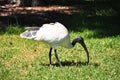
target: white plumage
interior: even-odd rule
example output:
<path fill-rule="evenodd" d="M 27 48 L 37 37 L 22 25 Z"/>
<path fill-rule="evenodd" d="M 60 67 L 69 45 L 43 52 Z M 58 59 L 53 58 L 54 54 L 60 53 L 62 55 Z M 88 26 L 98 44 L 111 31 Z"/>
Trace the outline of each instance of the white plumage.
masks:
<path fill-rule="evenodd" d="M 86 52 L 87 53 L 88 61 L 89 63 L 89 54 L 87 49 L 85 45 L 82 37 L 78 37 L 73 40 L 71 44 L 70 39 L 70 38 L 67 28 L 62 24 L 58 22 L 56 22 L 54 23 L 44 24 L 40 27 L 29 27 L 28 30 L 27 30 L 21 34 L 19 35 L 23 38 L 32 39 L 39 41 L 43 41 L 49 44 L 51 48 L 50 49 L 49 55 L 50 63 L 51 65 L 51 52 L 53 47 L 54 49 L 56 58 L 60 65 L 61 65 L 61 64 L 58 58 L 56 50 L 58 46 L 61 46 L 66 48 L 70 48 L 75 47 L 73 46 L 77 43 L 75 42 L 78 42 L 82 45 Z"/>
<path fill-rule="evenodd" d="M 51 47 L 56 49 L 58 46 L 62 46 L 68 48 L 72 48 L 73 47 L 70 42 L 70 37 L 68 33 L 68 30 L 64 27 L 65 26 L 60 23 L 56 22 L 56 23 L 45 24 L 41 25 L 43 26 L 41 27 L 37 30 L 28 30 L 21 34 L 20 36 L 23 38 L 33 39 L 39 41 L 43 41 L 49 44 Z"/>

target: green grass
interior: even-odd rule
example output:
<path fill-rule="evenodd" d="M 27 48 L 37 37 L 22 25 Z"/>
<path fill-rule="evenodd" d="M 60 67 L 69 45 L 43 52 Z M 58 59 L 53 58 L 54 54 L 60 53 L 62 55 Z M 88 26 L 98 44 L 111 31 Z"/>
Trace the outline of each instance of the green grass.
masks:
<path fill-rule="evenodd" d="M 34 40 L 23 39 L 19 37 L 18 33 L 16 34 L 8 34 L 8 32 L 5 34 L 0 35 L 0 80 L 119 80 L 120 76 L 120 53 L 120 36 L 113 36 L 101 38 L 89 38 L 89 36 L 91 36 L 95 34 L 95 32 L 88 29 L 85 29 L 81 32 L 73 31 L 71 30 L 70 32 L 71 40 L 78 35 L 80 35 L 84 37 L 85 38 L 85 42 L 87 46 L 90 53 L 90 63 L 87 65 L 84 64 L 87 59 L 86 60 L 86 55 L 83 49 L 80 45 L 76 45 L 75 48 L 71 49 L 67 49 L 60 47 L 59 46 L 58 53 L 59 57 L 63 65 L 63 67 L 59 67 L 57 63 L 56 65 L 56 60 L 53 54 L 52 58 L 52 63 L 55 65 L 50 67 L 48 66 L 49 62 L 48 55 L 49 50 L 49 46 L 48 45 L 41 42 L 33 41 Z M 9 29 L 10 30 L 10 33 L 15 29 L 11 30 Z M 14 28 L 19 31 L 19 27 L 18 29 Z"/>

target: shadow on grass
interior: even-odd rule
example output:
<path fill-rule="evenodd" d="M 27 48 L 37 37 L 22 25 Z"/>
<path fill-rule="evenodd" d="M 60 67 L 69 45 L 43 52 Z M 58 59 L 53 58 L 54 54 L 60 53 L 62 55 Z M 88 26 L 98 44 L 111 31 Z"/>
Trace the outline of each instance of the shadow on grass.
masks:
<path fill-rule="evenodd" d="M 101 65 L 97 63 L 90 63 L 84 62 L 78 61 L 80 62 L 68 61 L 63 61 L 62 63 L 61 61 L 62 67 L 69 66 L 87 66 L 91 65 L 95 67 L 99 67 Z M 52 64 L 52 66 L 59 67 L 61 66 L 57 63 L 53 63 L 55 64 Z M 51 66 L 48 64 L 41 64 L 44 66 Z"/>

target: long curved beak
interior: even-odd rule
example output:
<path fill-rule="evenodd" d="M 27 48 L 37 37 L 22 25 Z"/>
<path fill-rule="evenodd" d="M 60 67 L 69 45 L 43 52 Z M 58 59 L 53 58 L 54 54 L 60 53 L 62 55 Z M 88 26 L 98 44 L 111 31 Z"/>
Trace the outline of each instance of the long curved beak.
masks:
<path fill-rule="evenodd" d="M 86 53 L 87 57 L 87 61 L 88 59 L 87 63 L 89 63 L 89 53 L 87 48 L 84 42 L 84 41 L 81 43 L 80 43 L 84 49 Z"/>

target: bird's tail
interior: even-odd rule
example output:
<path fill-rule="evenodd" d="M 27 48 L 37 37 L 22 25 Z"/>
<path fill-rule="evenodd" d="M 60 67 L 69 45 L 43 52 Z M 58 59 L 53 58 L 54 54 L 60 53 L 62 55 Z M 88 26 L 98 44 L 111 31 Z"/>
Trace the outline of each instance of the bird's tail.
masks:
<path fill-rule="evenodd" d="M 34 39 L 36 36 L 37 30 L 28 30 L 24 31 L 24 32 L 20 34 L 20 37 L 30 39 Z"/>

